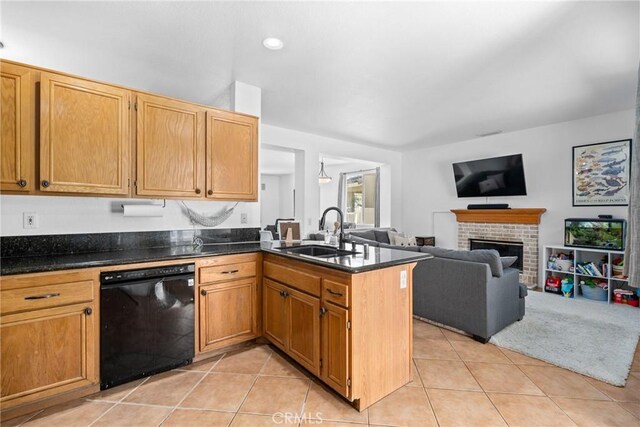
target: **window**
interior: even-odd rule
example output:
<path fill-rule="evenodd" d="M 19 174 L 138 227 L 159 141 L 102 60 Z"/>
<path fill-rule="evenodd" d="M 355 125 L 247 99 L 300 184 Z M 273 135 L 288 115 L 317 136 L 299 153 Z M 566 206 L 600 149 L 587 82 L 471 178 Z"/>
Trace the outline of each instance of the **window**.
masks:
<path fill-rule="evenodd" d="M 352 223 L 362 228 L 379 226 L 379 213 L 380 209 L 379 198 L 379 169 L 349 173 L 346 173 L 341 181 L 342 188 L 340 190 L 345 197 L 344 200 L 345 222 Z"/>

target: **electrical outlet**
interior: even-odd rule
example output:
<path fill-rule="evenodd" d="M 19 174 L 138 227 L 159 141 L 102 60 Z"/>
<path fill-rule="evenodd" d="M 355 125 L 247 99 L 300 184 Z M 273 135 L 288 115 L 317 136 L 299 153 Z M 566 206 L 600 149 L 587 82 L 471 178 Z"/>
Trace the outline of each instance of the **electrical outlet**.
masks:
<path fill-rule="evenodd" d="M 248 217 L 246 213 L 241 213 L 241 224 L 247 224 L 248 222 Z"/>
<path fill-rule="evenodd" d="M 23 214 L 23 228 L 26 229 L 33 229 L 38 228 L 38 217 L 37 213 L 30 212 L 26 212 L 24 213 Z"/>
<path fill-rule="evenodd" d="M 406 270 L 402 270 L 400 273 L 400 288 L 403 289 L 407 287 L 407 272 Z"/>

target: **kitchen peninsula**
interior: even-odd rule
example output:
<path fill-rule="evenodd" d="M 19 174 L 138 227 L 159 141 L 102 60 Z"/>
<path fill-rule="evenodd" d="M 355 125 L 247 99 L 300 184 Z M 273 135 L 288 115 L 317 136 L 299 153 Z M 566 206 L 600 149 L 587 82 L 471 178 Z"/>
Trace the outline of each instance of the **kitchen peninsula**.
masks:
<path fill-rule="evenodd" d="M 2 239 L 2 266 L 0 272 L 2 343 L 2 418 L 6 419 L 63 401 L 96 392 L 100 383 L 100 311 L 101 279 L 121 272 L 188 264 L 194 264 L 193 306 L 194 360 L 204 359 L 232 345 L 264 337 L 361 410 L 411 381 L 412 329 L 412 270 L 416 263 L 430 256 L 424 253 L 363 247 L 317 256 L 296 253 L 279 242 L 256 242 L 257 229 L 197 230 L 210 244 L 193 247 L 194 230 L 155 232 L 7 237 Z M 48 376 L 28 374 L 35 369 L 54 372 Z M 66 360 L 65 370 L 54 369 L 59 360 Z M 330 252 L 338 248 L 310 245 Z"/>

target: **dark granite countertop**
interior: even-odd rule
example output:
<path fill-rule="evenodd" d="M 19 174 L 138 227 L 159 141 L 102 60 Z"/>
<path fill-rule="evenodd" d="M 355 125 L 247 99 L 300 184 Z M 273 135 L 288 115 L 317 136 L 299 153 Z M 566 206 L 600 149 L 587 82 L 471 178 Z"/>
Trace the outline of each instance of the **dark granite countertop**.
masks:
<path fill-rule="evenodd" d="M 149 248 L 140 248 L 133 250 L 123 250 L 88 253 L 12 257 L 0 259 L 0 276 L 9 275 L 94 267 L 107 266 L 169 260 L 177 260 L 210 256 L 257 252 L 261 250 L 260 242 L 237 242 L 233 243 L 226 243 L 206 244 L 195 250 L 192 245 L 183 245 L 171 247 Z"/>
<path fill-rule="evenodd" d="M 277 249 L 286 243 L 275 241 L 273 242 L 244 242 L 207 244 L 195 250 L 192 245 L 183 245 L 171 247 L 149 248 L 140 248 L 133 250 L 123 250 L 88 253 L 9 257 L 0 259 L 0 276 L 8 275 L 119 265 L 158 261 L 177 260 L 210 256 L 225 255 L 263 251 L 317 265 L 353 273 L 372 270 L 419 261 L 430 258 L 429 254 L 424 253 L 371 247 L 366 257 L 362 245 L 356 245 L 357 254 L 330 258 L 319 258 L 291 253 Z M 318 242 L 296 242 L 291 246 L 298 246 L 306 244 L 318 244 Z"/>
<path fill-rule="evenodd" d="M 297 260 L 352 273 L 357 273 L 410 263 L 432 258 L 432 255 L 426 253 L 375 247 L 370 247 L 367 255 L 364 254 L 364 245 L 356 245 L 356 254 L 344 256 L 340 256 L 328 258 L 321 258 L 305 255 L 298 254 L 286 251 L 286 247 L 294 247 L 304 245 L 319 245 L 318 241 L 308 241 L 288 243 L 281 241 L 274 241 L 272 242 L 262 242 L 261 245 L 263 251 Z M 351 249 L 351 245 L 347 243 L 347 249 Z"/>

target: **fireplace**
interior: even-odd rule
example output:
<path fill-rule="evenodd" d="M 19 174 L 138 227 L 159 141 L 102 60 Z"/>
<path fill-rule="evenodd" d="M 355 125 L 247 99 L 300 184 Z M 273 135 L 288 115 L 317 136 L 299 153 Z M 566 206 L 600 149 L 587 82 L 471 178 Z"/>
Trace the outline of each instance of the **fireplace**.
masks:
<path fill-rule="evenodd" d="M 518 267 L 520 271 L 520 281 L 530 287 L 538 286 L 538 261 L 539 257 L 538 240 L 540 217 L 547 210 L 543 208 L 516 208 L 508 209 L 451 210 L 456 214 L 458 225 L 458 248 L 464 250 L 470 250 L 471 239 L 484 243 L 488 242 L 498 242 L 499 244 L 516 243 L 520 246 L 518 250 Z M 502 252 L 500 248 L 495 248 L 504 256 L 508 256 L 508 252 Z M 477 247 L 487 247 L 485 246 L 473 246 Z"/>
<path fill-rule="evenodd" d="M 518 269 L 521 274 L 523 271 L 523 242 L 519 242 L 499 240 L 478 239 L 470 238 L 469 241 L 469 246 L 471 250 L 478 249 L 496 249 L 501 256 L 516 256 L 517 258 L 516 262 L 511 266 Z"/>

